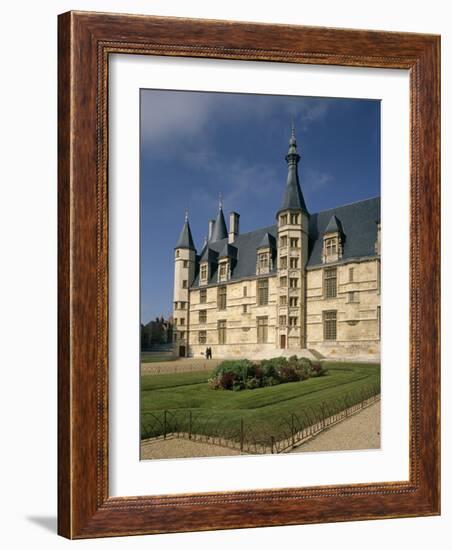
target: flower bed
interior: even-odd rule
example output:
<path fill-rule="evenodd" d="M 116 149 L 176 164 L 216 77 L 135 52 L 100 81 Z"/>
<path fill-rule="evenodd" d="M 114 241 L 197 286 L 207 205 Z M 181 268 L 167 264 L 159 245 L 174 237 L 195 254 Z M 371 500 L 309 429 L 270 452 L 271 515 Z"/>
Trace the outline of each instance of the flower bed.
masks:
<path fill-rule="evenodd" d="M 254 362 L 247 359 L 237 360 L 226 360 L 219 364 L 214 370 L 211 377 L 208 382 L 212 389 L 230 390 L 235 391 L 248 390 L 285 383 L 302 381 L 312 377 L 324 376 L 328 372 L 319 361 L 312 361 L 307 358 L 299 358 L 295 355 L 289 358 L 280 357 Z"/>

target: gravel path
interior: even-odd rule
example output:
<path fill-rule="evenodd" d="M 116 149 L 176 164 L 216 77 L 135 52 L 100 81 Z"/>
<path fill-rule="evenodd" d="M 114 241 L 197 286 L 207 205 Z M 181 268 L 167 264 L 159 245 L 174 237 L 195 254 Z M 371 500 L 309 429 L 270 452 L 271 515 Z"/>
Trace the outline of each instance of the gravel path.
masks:
<path fill-rule="evenodd" d="M 215 359 L 207 360 L 204 358 L 184 358 L 182 359 L 178 359 L 171 361 L 163 361 L 147 363 L 141 363 L 141 374 L 164 374 L 181 372 L 212 371 L 223 359 Z"/>
<path fill-rule="evenodd" d="M 318 434 L 318 435 L 290 451 L 291 453 L 324 451 L 347 450 L 370 449 L 380 448 L 380 400 L 356 414 L 334 426 Z"/>
<path fill-rule="evenodd" d="M 229 456 L 241 454 L 239 450 L 219 446 L 186 439 L 173 438 L 175 439 L 157 440 L 146 440 L 141 443 L 141 451 L 140 455 L 141 460 L 152 459 L 183 458 L 217 456 Z"/>

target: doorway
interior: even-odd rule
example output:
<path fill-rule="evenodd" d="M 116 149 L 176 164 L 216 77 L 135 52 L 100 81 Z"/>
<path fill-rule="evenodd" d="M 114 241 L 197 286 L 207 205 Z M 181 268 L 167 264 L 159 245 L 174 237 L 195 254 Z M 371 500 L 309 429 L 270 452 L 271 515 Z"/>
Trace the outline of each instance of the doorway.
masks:
<path fill-rule="evenodd" d="M 285 334 L 281 334 L 280 337 L 280 347 L 281 349 L 285 349 L 286 347 L 286 336 Z"/>

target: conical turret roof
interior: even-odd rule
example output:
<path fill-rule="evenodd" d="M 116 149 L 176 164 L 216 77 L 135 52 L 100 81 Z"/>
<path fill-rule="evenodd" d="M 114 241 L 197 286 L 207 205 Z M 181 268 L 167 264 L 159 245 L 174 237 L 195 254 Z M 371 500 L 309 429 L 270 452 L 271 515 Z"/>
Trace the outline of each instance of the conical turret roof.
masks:
<path fill-rule="evenodd" d="M 188 215 L 186 215 L 185 221 L 181 232 L 175 248 L 183 248 L 187 249 L 196 250 L 194 244 L 190 227 L 188 219 Z"/>
<path fill-rule="evenodd" d="M 211 237 L 210 242 L 218 241 L 228 237 L 226 225 L 222 208 L 221 204 L 216 218 Z"/>

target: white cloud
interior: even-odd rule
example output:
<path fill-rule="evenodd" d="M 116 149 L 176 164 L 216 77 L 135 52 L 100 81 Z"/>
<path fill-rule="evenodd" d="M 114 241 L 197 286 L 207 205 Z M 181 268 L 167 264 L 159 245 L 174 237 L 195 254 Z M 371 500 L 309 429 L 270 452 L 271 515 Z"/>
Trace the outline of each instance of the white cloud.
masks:
<path fill-rule="evenodd" d="M 145 145 L 151 145 L 159 149 L 175 146 L 180 139 L 192 138 L 202 142 L 209 132 L 209 125 L 212 121 L 233 124 L 235 120 L 266 121 L 270 124 L 273 117 L 280 117 L 282 112 L 287 115 L 287 124 L 289 132 L 290 119 L 294 116 L 297 128 L 305 129 L 314 122 L 319 122 L 327 116 L 329 109 L 328 100 L 318 101 L 308 98 L 257 95 L 167 91 L 163 90 L 146 90 L 141 94 L 141 107 L 142 135 Z"/>

